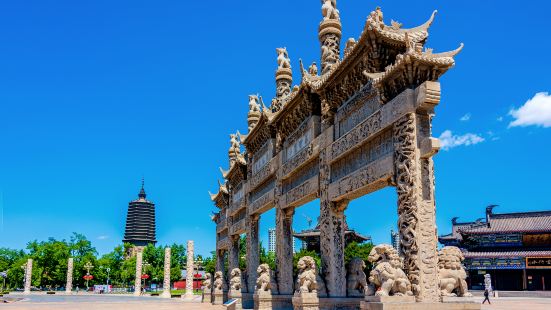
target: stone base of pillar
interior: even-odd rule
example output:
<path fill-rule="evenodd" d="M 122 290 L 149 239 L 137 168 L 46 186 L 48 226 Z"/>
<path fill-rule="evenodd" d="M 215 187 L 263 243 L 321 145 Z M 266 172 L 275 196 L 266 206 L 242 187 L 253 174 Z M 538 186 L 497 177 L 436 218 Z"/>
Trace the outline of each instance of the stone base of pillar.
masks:
<path fill-rule="evenodd" d="M 454 300 L 449 300 L 439 303 L 431 303 L 415 302 L 415 298 L 411 296 L 370 296 L 365 298 L 361 303 L 360 309 L 365 310 L 404 310 L 402 309 L 412 310 L 481 310 L 481 304 L 468 298 L 458 298 Z"/>
<path fill-rule="evenodd" d="M 258 292 L 255 292 L 253 297 L 254 301 L 254 309 L 257 310 L 271 310 L 272 308 L 272 294 L 270 293 L 262 292 L 256 291 Z"/>
<path fill-rule="evenodd" d="M 190 293 L 190 291 L 186 291 L 186 293 L 180 297 L 183 299 L 188 300 L 192 300 L 196 297 L 195 296 L 193 293 L 193 289 Z"/>
<path fill-rule="evenodd" d="M 65 295 L 72 295 L 72 291 L 65 291 Z"/>
<path fill-rule="evenodd" d="M 215 291 L 212 295 L 213 299 L 212 303 L 215 305 L 222 305 L 224 302 L 224 292 L 222 291 Z"/>
<path fill-rule="evenodd" d="M 208 292 L 203 292 L 202 297 L 202 302 L 205 303 L 212 303 L 213 301 L 212 293 Z"/>
<path fill-rule="evenodd" d="M 242 292 L 240 291 L 236 291 L 230 290 L 228 296 L 229 299 L 234 299 L 236 300 L 236 304 L 235 309 L 239 310 L 243 308 L 242 305 Z"/>
<path fill-rule="evenodd" d="M 163 291 L 160 295 L 161 298 L 171 298 L 171 294 L 170 290 L 163 290 Z"/>
<path fill-rule="evenodd" d="M 141 295 L 141 291 L 139 290 L 135 290 L 133 293 L 134 296 L 140 296 Z"/>
<path fill-rule="evenodd" d="M 320 308 L 320 301 L 318 296 L 317 293 L 299 293 L 294 295 L 292 299 L 293 308 L 296 310 L 319 310 Z"/>
<path fill-rule="evenodd" d="M 350 310 L 356 310 L 360 308 L 360 303 L 365 299 L 362 297 L 323 297 L 319 299 L 319 309 L 329 309 Z"/>
<path fill-rule="evenodd" d="M 257 292 L 253 295 L 254 303 L 254 309 L 277 310 L 287 310 L 293 308 L 292 301 L 293 295 L 272 295 L 264 292 L 259 294 Z"/>

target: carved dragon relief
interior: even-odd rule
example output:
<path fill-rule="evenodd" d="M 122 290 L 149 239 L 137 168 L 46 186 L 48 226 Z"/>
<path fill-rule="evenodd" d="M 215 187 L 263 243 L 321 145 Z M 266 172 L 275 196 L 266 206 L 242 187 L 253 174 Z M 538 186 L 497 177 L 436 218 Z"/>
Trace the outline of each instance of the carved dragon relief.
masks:
<path fill-rule="evenodd" d="M 416 149 L 415 124 L 415 117 L 413 113 L 409 113 L 399 120 L 394 127 L 395 149 L 395 180 L 398 197 L 398 212 L 399 216 L 398 225 L 400 232 L 401 251 L 405 254 L 404 269 L 407 271 L 414 295 L 418 295 L 421 291 L 420 284 L 420 267 L 417 262 L 419 249 L 416 231 L 418 223 L 418 202 L 419 190 L 415 181 L 417 177 L 417 163 L 415 153 Z"/>

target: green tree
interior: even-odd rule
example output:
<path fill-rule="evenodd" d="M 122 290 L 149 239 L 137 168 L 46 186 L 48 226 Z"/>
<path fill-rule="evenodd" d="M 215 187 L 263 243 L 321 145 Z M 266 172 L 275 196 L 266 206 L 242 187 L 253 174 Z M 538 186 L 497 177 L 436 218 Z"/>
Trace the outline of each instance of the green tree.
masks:
<path fill-rule="evenodd" d="M 216 253 L 215 251 L 211 251 L 211 257 L 204 258 L 203 261 L 203 265 L 204 271 L 211 274 L 213 276 L 216 270 Z"/>
<path fill-rule="evenodd" d="M 350 242 L 345 248 L 345 254 L 344 252 L 345 260 L 345 264 L 348 265 L 352 258 L 358 257 L 362 259 L 366 263 L 366 267 L 365 271 L 368 272 L 371 270 L 371 265 L 368 260 L 369 254 L 373 247 L 373 243 L 364 243 Z"/>
<path fill-rule="evenodd" d="M 70 239 L 69 246 L 71 253 L 71 257 L 74 257 L 73 284 L 74 286 L 85 287 L 85 281 L 83 277 L 87 272 L 84 266 L 89 261 L 94 267 L 89 273 L 93 275 L 98 272 L 97 255 L 97 251 L 92 245 L 90 241 L 83 235 L 78 233 L 73 233 Z M 96 283 L 100 283 L 95 279 L 89 282 L 90 287 L 91 286 Z"/>
<path fill-rule="evenodd" d="M 259 244 L 260 254 L 259 252 L 260 263 L 263 264 L 265 263 L 268 264 L 271 270 L 276 270 L 276 260 L 275 253 L 271 252 L 267 252 L 262 243 L 261 241 Z"/>

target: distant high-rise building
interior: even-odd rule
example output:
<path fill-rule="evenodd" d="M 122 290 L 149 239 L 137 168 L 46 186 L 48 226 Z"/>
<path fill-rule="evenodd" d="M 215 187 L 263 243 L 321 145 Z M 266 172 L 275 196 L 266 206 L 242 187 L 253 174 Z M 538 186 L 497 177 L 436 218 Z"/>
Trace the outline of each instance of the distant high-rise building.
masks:
<path fill-rule="evenodd" d="M 276 251 L 276 241 L 277 243 L 276 234 L 276 229 L 274 228 L 269 228 L 268 231 L 268 252 L 275 253 Z M 296 241 L 294 237 L 292 239 L 292 249 L 293 253 L 296 253 L 296 245 L 295 247 Z"/>
<path fill-rule="evenodd" d="M 392 247 L 398 251 L 400 254 L 400 237 L 399 232 L 392 230 L 391 231 L 391 243 Z"/>
<path fill-rule="evenodd" d="M 269 228 L 268 231 L 269 242 L 268 243 L 268 252 L 275 253 L 276 249 L 276 232 L 275 228 Z"/>
<path fill-rule="evenodd" d="M 152 202 L 147 200 L 143 180 L 142 181 L 142 187 L 138 195 L 138 199 L 130 202 L 128 208 L 125 233 L 123 242 L 132 244 L 135 247 L 143 247 L 149 244 L 155 244 L 156 242 L 155 204 Z"/>

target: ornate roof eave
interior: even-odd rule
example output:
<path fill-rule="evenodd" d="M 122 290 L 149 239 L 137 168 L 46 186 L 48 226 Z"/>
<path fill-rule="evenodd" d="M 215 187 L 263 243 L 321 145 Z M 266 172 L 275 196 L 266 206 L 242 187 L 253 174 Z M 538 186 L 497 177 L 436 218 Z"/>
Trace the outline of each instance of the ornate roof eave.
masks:
<path fill-rule="evenodd" d="M 369 16 L 362 32 L 358 40 L 350 52 L 343 59 L 339 59 L 331 69 L 325 74 L 316 78 L 310 79 L 303 79 L 302 84 L 306 84 L 314 91 L 319 92 L 335 80 L 353 64 L 358 57 L 362 55 L 363 50 L 367 48 L 368 42 L 374 36 L 384 39 L 383 41 L 392 45 L 406 48 L 409 40 L 415 43 L 424 43 L 428 36 L 428 29 L 434 20 L 437 11 L 435 10 L 427 22 L 420 26 L 408 29 L 395 28 L 391 26 L 388 26 L 383 23 L 375 27 L 376 23 L 373 19 L 373 16 Z"/>
<path fill-rule="evenodd" d="M 261 128 L 269 123 L 271 117 L 272 117 L 273 113 L 267 111 L 268 109 L 264 105 L 258 122 L 246 136 L 240 141 L 246 146 L 253 140 L 254 140 Z"/>
<path fill-rule="evenodd" d="M 241 154 L 237 156 L 237 159 L 234 164 L 232 164 L 227 174 L 226 178 L 230 183 L 231 184 L 235 186 L 237 184 L 233 184 L 230 182 L 234 181 L 235 177 L 236 177 L 238 172 L 241 171 L 242 173 L 242 180 L 246 174 L 246 168 L 247 164 L 245 159 L 243 155 L 242 156 Z"/>
<path fill-rule="evenodd" d="M 226 197 L 229 193 L 226 186 L 226 183 L 222 184 L 218 179 L 218 184 L 219 186 L 218 191 L 216 194 L 212 194 L 209 190 L 209 196 L 210 194 L 211 201 L 216 201 L 221 198 L 223 198 L 222 196 L 226 195 Z"/>
<path fill-rule="evenodd" d="M 364 75 L 371 79 L 374 86 L 379 87 L 386 81 L 394 76 L 399 72 L 403 70 L 406 65 L 417 62 L 418 63 L 426 65 L 432 68 L 438 68 L 442 71 L 438 72 L 441 75 L 455 64 L 454 56 L 458 54 L 463 48 L 463 42 L 456 50 L 446 52 L 433 54 L 431 50 L 420 52 L 418 52 L 411 50 L 402 55 L 399 56 L 394 64 L 387 67 L 385 71 L 374 73 L 364 72 Z"/>
<path fill-rule="evenodd" d="M 229 170 L 224 170 L 223 168 L 219 167 L 219 169 L 224 179 L 227 179 L 227 177 Z"/>
<path fill-rule="evenodd" d="M 305 88 L 301 82 L 301 84 L 296 92 L 295 91 L 290 94 L 287 102 L 280 111 L 276 112 L 273 117 L 270 123 L 276 123 L 286 116 L 295 107 L 301 102 L 304 94 L 304 90 Z"/>
<path fill-rule="evenodd" d="M 429 19 L 422 25 L 412 28 L 407 29 L 405 28 L 401 28 L 401 25 L 393 20 L 390 26 L 376 20 L 370 16 L 366 22 L 366 32 L 371 32 L 377 36 L 382 38 L 386 43 L 396 46 L 404 46 L 407 44 L 406 33 L 412 41 L 416 43 L 424 43 L 428 36 L 428 30 L 432 24 L 437 13 L 437 10 L 434 10 Z"/>

